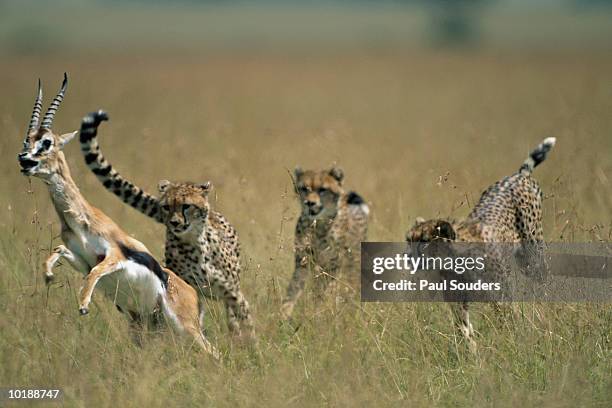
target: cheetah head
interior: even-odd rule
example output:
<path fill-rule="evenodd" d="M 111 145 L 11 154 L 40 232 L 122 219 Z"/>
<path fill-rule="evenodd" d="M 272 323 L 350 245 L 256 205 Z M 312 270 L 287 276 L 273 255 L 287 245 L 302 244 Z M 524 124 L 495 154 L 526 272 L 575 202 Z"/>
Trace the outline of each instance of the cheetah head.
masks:
<path fill-rule="evenodd" d="M 418 217 L 414 225 L 406 234 L 406 240 L 409 242 L 432 242 L 438 240 L 454 241 L 456 238 L 456 234 L 454 228 L 451 223 L 445 220 L 439 219 L 424 220 L 423 218 Z"/>
<path fill-rule="evenodd" d="M 407 253 L 413 256 L 427 255 L 428 256 L 447 256 L 453 252 L 452 245 L 456 238 L 456 233 L 452 224 L 446 220 L 438 219 L 425 220 L 418 216 L 414 225 L 406 234 L 406 240 L 408 243 Z"/>
<path fill-rule="evenodd" d="M 166 226 L 174 235 L 181 236 L 192 232 L 198 234 L 206 221 L 210 209 L 208 195 L 213 186 L 208 182 L 203 184 L 187 183 L 173 183 L 166 180 L 161 180 L 158 186 L 160 194 L 160 207 L 162 216 Z"/>
<path fill-rule="evenodd" d="M 320 219 L 332 217 L 336 215 L 340 196 L 343 194 L 342 182 L 343 178 L 343 172 L 340 168 L 334 167 L 330 169 L 317 171 L 313 170 L 307 170 L 305 171 L 298 167 L 294 172 L 294 182 L 302 210 L 302 214 L 313 219 Z"/>

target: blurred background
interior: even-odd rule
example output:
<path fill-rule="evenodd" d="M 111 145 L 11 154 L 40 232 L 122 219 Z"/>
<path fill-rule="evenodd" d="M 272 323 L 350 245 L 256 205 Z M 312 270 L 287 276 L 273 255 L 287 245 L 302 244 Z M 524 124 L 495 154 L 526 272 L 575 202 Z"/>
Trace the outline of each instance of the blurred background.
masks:
<path fill-rule="evenodd" d="M 296 310 L 297 328 L 282 328 L 277 319 L 280 303 L 293 270 L 293 234 L 299 210 L 289 174 L 295 166 L 323 169 L 335 162 L 345 170 L 345 187 L 362 195 L 371 207 L 369 241 L 401 241 L 417 216 L 460 218 L 468 213 L 488 185 L 517 170 L 530 151 L 547 136 L 557 136 L 557 146 L 534 174 L 544 190 L 544 230 L 547 241 L 611 242 L 612 233 L 612 1 L 594 0 L 229 1 L 99 0 L 0 0 L 0 351 L 0 385 L 60 385 L 66 390 L 66 406 L 252 406 L 254 401 L 267 406 L 404 406 L 407 399 L 417 406 L 612 406 L 612 305 L 526 304 L 519 318 L 500 319 L 485 305 L 474 305 L 473 322 L 478 333 L 482 359 L 471 359 L 453 328 L 448 306 L 441 304 L 361 304 L 357 298 L 338 305 L 332 297 L 321 303 L 308 290 Z M 65 70 L 70 76 L 69 90 L 52 126 L 57 133 L 76 130 L 84 113 L 103 107 L 111 117 L 98 132 L 102 150 L 119 172 L 152 193 L 160 180 L 213 181 L 213 205 L 237 227 L 243 246 L 243 289 L 254 311 L 262 359 L 228 340 L 223 312 L 214 301 L 207 305 L 207 333 L 228 358 L 221 367 L 212 365 L 167 335 L 157 336 L 140 349 L 129 338 L 126 321 L 103 296 L 94 296 L 95 307 L 87 318 L 78 318 L 75 297 L 82 277 L 65 265 L 56 273 L 58 282 L 47 289 L 42 280 L 42 261 L 60 241 L 58 220 L 43 182 L 21 176 L 16 160 L 30 118 L 38 77 L 43 80 L 46 105 L 57 91 Z M 165 229 L 121 202 L 103 188 L 86 166 L 76 140 L 64 149 L 75 180 L 85 197 L 162 258 Z"/>
<path fill-rule="evenodd" d="M 211 0 L 58 0 L 53 1 L 21 0 L 1 0 L 0 5 L 0 47 L 2 54 L 37 55 L 44 53 L 96 51 L 126 52 L 165 51 L 200 53 L 215 50 L 240 51 L 280 50 L 293 52 L 318 51 L 401 49 L 419 47 L 479 47 L 525 49 L 591 49 L 610 50 L 612 4 L 610 0 L 304 0 L 271 0 L 249 1 Z"/>

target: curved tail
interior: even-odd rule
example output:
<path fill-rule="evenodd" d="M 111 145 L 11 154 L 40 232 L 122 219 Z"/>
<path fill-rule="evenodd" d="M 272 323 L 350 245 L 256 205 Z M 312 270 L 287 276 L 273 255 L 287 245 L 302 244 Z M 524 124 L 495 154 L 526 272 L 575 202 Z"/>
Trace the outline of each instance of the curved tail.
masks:
<path fill-rule="evenodd" d="M 348 205 L 352 205 L 358 207 L 366 216 L 369 215 L 370 210 L 369 207 L 365 201 L 360 195 L 353 191 L 350 191 L 347 196 L 347 197 L 346 201 Z"/>
<path fill-rule="evenodd" d="M 99 145 L 97 139 L 97 129 L 101 122 L 108 120 L 108 116 L 104 111 L 100 110 L 89 114 L 82 119 L 80 134 L 81 149 L 87 165 L 106 189 L 112 192 L 116 195 L 123 201 L 148 216 L 163 224 L 160 213 L 159 204 L 159 200 L 155 197 L 143 191 L 143 190 L 121 176 L 104 157 L 100 151 Z"/>
<path fill-rule="evenodd" d="M 537 166 L 546 159 L 548 153 L 556 143 L 556 137 L 548 137 L 534 150 L 530 154 L 529 156 L 522 165 L 518 171 L 526 175 L 530 175 Z"/>

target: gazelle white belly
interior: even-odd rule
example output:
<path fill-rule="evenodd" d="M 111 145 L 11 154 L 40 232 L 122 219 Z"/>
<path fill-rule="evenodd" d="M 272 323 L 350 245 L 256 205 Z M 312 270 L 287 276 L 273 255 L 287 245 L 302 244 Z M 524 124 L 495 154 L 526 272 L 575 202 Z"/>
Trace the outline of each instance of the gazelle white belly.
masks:
<path fill-rule="evenodd" d="M 103 238 L 89 234 L 84 235 L 72 233 L 62 237 L 67 247 L 77 256 L 81 258 L 84 262 L 88 264 L 91 269 L 101 261 L 106 255 L 111 245 Z M 80 271 L 87 273 L 90 271 Z"/>
<path fill-rule="evenodd" d="M 150 313 L 159 307 L 164 295 L 165 291 L 161 281 L 153 272 L 145 266 L 130 259 L 123 259 L 118 266 L 118 270 L 102 277 L 98 283 L 95 292 L 104 294 L 123 310 L 141 313 Z M 107 256 L 110 245 L 108 241 L 102 237 L 83 231 L 73 231 L 62 237 L 69 249 L 89 266 L 89 271 L 80 271 L 86 274 L 92 269 Z"/>
<path fill-rule="evenodd" d="M 152 271 L 140 264 L 130 260 L 125 260 L 121 262 L 121 269 L 116 272 L 101 278 L 98 290 L 102 290 L 111 300 L 123 310 L 128 310 L 141 313 L 151 313 L 161 305 L 165 291 L 160 280 Z"/>

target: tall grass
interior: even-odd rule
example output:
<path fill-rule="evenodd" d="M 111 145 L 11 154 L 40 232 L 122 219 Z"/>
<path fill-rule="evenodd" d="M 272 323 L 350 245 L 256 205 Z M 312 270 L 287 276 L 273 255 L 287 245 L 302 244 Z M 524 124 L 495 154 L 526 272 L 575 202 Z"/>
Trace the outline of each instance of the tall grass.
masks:
<path fill-rule="evenodd" d="M 329 406 L 379 405 L 384 406 L 476 405 L 495 406 L 609 406 L 612 399 L 612 307 L 598 304 L 522 304 L 520 316 L 499 320 L 487 305 L 476 305 L 474 315 L 480 349 L 479 357 L 471 356 L 452 326 L 449 308 L 442 304 L 362 304 L 353 296 L 338 304 L 330 297 L 318 301 L 308 293 L 297 307 L 294 326 L 279 324 L 278 308 L 292 270 L 292 236 L 298 208 L 286 170 L 295 166 L 320 167 L 336 162 L 345 169 L 347 187 L 361 193 L 372 206 L 370 240 L 399 241 L 416 216 L 464 216 L 487 185 L 517 169 L 531 149 L 546 136 L 556 135 L 559 144 L 535 174 L 544 189 L 545 233 L 549 241 L 610 241 L 612 232 L 611 98 L 612 58 L 589 54 L 511 55 L 424 53 L 398 54 L 349 54 L 332 57 L 229 56 L 171 59 L 148 57 L 6 59 L 0 67 L 4 103 L 0 113 L 0 286 L 0 386 L 62 386 L 66 406 Z M 150 333 L 141 349 L 131 341 L 125 320 L 103 296 L 95 296 L 90 316 L 79 317 L 75 297 L 82 277 L 66 266 L 57 273 L 58 281 L 49 288 L 43 286 L 41 262 L 59 239 L 58 224 L 42 182 L 21 177 L 15 160 L 29 116 L 37 78 L 42 74 L 47 98 L 55 92 L 65 69 L 71 74 L 70 89 L 54 125 L 58 132 L 76 129 L 83 114 L 99 107 L 108 110 L 111 120 L 100 129 L 101 147 L 120 171 L 151 191 L 160 178 L 214 182 L 215 204 L 238 228 L 244 248 L 244 290 L 254 309 L 260 353 L 228 340 L 222 308 L 210 301 L 206 325 L 208 334 L 224 353 L 224 363 L 216 365 L 171 332 Z M 161 257 L 164 229 L 107 194 L 86 168 L 76 144 L 65 151 L 74 176 L 84 195 Z"/>

